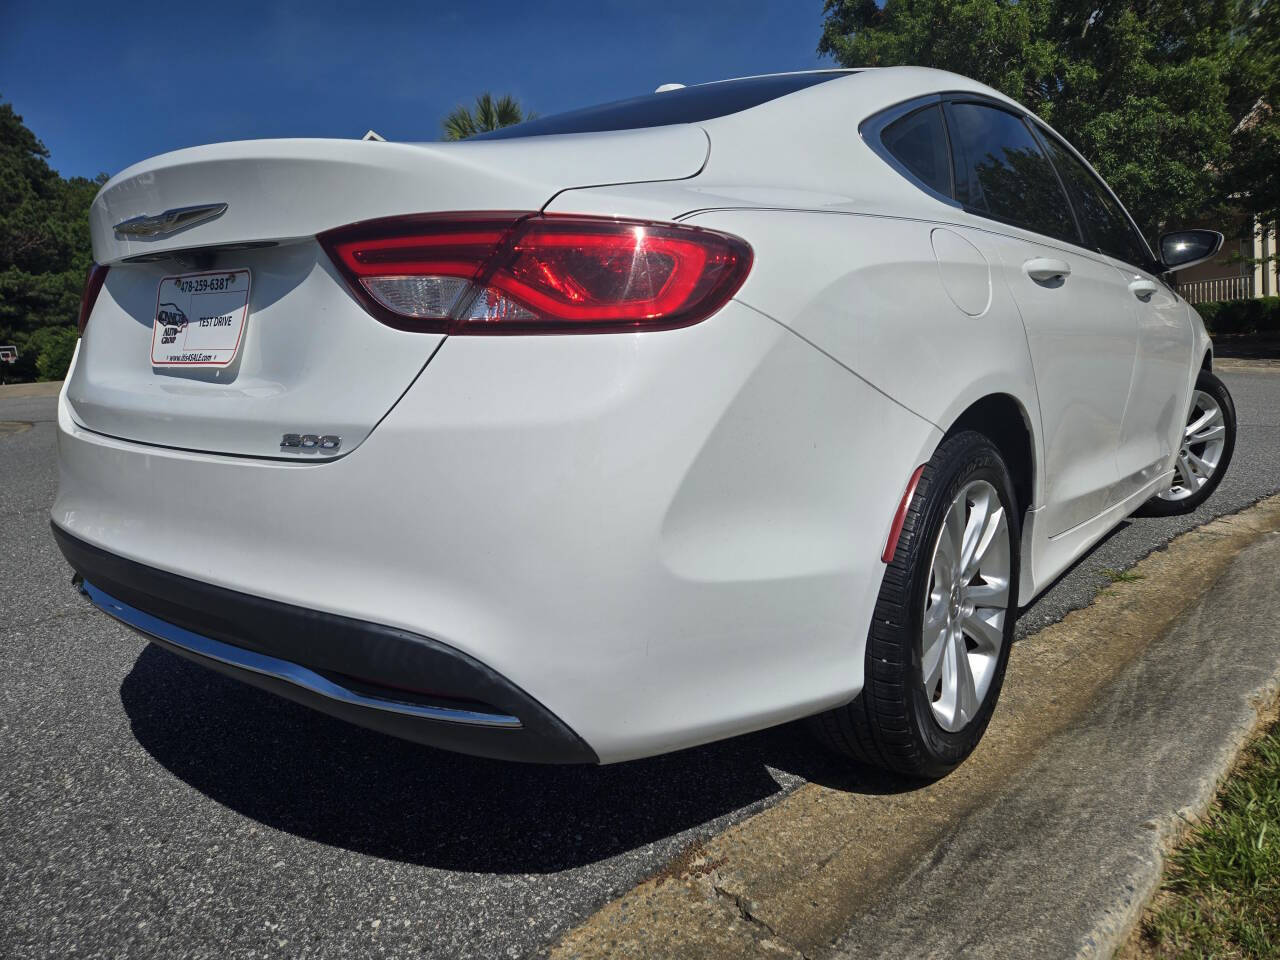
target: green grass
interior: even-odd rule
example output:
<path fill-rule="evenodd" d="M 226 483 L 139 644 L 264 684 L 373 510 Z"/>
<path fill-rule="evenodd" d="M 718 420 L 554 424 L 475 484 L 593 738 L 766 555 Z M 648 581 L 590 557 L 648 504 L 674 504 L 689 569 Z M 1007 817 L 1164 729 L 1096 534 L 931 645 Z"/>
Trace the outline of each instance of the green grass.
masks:
<path fill-rule="evenodd" d="M 1101 573 L 1114 583 L 1121 583 L 1136 582 L 1145 579 L 1144 575 L 1135 572 L 1131 570 L 1118 570 L 1110 568 L 1102 568 Z"/>
<path fill-rule="evenodd" d="M 1173 856 L 1159 897 L 1143 922 L 1143 944 L 1146 954 L 1164 958 L 1280 958 L 1280 724 L 1248 751 L 1236 772 L 1228 779 L 1214 807 Z"/>

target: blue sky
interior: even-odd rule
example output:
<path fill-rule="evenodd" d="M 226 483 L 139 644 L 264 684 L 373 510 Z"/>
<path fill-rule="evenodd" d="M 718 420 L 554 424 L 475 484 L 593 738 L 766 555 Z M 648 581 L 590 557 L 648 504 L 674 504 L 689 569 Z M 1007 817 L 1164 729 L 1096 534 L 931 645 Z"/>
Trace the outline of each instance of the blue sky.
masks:
<path fill-rule="evenodd" d="M 826 65 L 815 52 L 821 29 L 822 0 L 552 0 L 397 3 L 251 3 L 187 0 L 180 4 L 61 3 L 0 0 L 0 99 L 8 100 L 51 151 L 50 164 L 66 176 L 117 172 L 132 163 L 171 149 L 224 140 L 284 136 L 358 137 L 371 127 L 393 140 L 437 139 L 443 114 L 485 90 L 514 93 L 527 107 L 544 114 L 652 91 L 660 82 L 693 82 Z"/>

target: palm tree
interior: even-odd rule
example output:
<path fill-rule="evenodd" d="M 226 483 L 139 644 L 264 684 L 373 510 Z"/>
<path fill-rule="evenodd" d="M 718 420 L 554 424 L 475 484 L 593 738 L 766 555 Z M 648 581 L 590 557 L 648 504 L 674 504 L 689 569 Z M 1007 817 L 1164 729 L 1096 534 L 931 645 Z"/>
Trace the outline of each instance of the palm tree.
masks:
<path fill-rule="evenodd" d="M 503 95 L 496 99 L 487 91 L 476 98 L 474 109 L 461 104 L 443 120 L 444 136 L 445 140 L 461 140 L 473 135 L 520 123 L 536 116 L 532 113 L 526 113 L 511 95 Z"/>

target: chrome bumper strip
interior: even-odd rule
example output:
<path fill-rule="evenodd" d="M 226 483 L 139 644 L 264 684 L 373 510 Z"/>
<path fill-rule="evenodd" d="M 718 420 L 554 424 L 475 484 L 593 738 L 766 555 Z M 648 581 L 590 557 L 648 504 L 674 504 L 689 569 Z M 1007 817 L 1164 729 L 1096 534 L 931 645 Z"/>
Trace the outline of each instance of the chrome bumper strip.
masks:
<path fill-rule="evenodd" d="M 517 730 L 523 725 L 517 717 L 376 698 L 352 691 L 301 665 L 205 637 L 169 623 L 121 602 L 85 580 L 80 588 L 97 607 L 116 619 L 142 633 L 198 655 L 227 665 L 284 681 L 332 700 L 376 710 L 443 722 Z"/>

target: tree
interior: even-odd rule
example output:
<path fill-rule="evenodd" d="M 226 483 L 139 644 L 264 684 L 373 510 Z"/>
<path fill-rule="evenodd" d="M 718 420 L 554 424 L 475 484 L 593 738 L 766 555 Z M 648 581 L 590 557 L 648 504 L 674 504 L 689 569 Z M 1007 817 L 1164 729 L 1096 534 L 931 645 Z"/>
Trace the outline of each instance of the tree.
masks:
<path fill-rule="evenodd" d="M 1280 15 L 1274 0 L 1261 0 L 1244 23 L 1241 32 L 1244 38 L 1243 54 L 1234 65 L 1239 75 L 1232 86 L 1235 99 L 1231 105 L 1233 114 L 1244 113 L 1232 134 L 1232 148 L 1222 170 L 1223 191 L 1234 203 L 1245 197 L 1248 209 L 1260 222 L 1274 224 L 1280 220 Z"/>
<path fill-rule="evenodd" d="M 1271 0 L 1039 0 L 886 0 L 882 8 L 872 0 L 826 0 L 824 26 L 818 49 L 846 66 L 924 65 L 950 70 L 975 78 L 1024 103 L 1072 142 L 1112 185 L 1146 233 L 1188 219 L 1210 208 L 1253 203 L 1229 182 L 1228 171 L 1245 170 L 1256 146 L 1231 133 L 1256 102 L 1274 92 L 1276 60 L 1267 61 L 1262 37 Z M 1273 172 L 1280 158 L 1273 152 L 1262 160 Z"/>
<path fill-rule="evenodd" d="M 18 345 L 19 361 L 4 371 L 6 379 L 61 375 L 57 365 L 67 356 L 66 335 L 42 334 L 47 329 L 70 330 L 73 336 L 85 274 L 92 258 L 88 224 L 88 209 L 105 176 L 92 180 L 81 178 L 64 179 L 47 165 L 48 151 L 8 103 L 0 103 L 0 343 Z"/>
<path fill-rule="evenodd" d="M 70 365 L 79 336 L 76 326 L 46 326 L 34 332 L 28 340 L 28 353 L 34 355 L 37 378 L 41 380 L 58 380 L 63 379 Z"/>
<path fill-rule="evenodd" d="M 536 116 L 532 113 L 525 113 L 519 103 L 511 95 L 503 95 L 496 100 L 488 91 L 478 96 L 473 109 L 461 104 L 443 120 L 444 138 L 451 141 L 461 140 L 477 134 L 520 123 Z"/>

